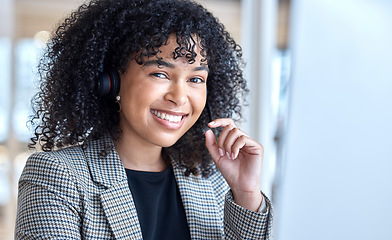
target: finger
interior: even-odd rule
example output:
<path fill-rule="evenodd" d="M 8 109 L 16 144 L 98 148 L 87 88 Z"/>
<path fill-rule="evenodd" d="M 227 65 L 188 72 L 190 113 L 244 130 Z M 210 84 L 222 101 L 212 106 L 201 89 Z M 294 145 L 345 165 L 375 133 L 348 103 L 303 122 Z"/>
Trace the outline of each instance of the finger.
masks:
<path fill-rule="evenodd" d="M 223 130 L 219 136 L 217 142 L 218 147 L 224 151 L 225 152 L 227 152 L 231 149 L 229 148 L 225 148 L 224 144 L 227 138 L 227 137 L 232 129 L 234 129 L 235 128 L 231 125 L 227 125 Z"/>
<path fill-rule="evenodd" d="M 232 128 L 228 133 L 225 139 L 224 138 L 223 147 L 226 152 L 227 152 L 230 157 L 234 159 L 233 154 L 234 156 L 233 146 L 237 139 L 243 135 L 242 131 L 241 131 L 237 128 Z"/>
<path fill-rule="evenodd" d="M 232 146 L 232 152 L 233 158 L 237 158 L 241 150 L 245 153 L 249 154 L 254 155 L 259 155 L 263 158 L 264 149 L 262 145 L 246 135 L 240 135 L 242 136 L 238 137 Z"/>
<path fill-rule="evenodd" d="M 248 138 L 247 140 L 247 136 L 243 135 L 242 135 L 237 138 L 236 139 L 232 146 L 232 158 L 234 159 L 238 157 L 240 150 L 246 145 Z"/>
<path fill-rule="evenodd" d="M 219 118 L 221 119 L 216 119 L 208 124 L 209 127 L 214 128 L 221 127 L 225 127 L 229 125 L 234 126 L 232 127 L 236 127 L 236 126 L 234 122 L 231 118 Z"/>
<path fill-rule="evenodd" d="M 214 161 L 215 162 L 219 159 L 220 155 L 217 143 L 215 137 L 214 132 L 213 134 L 212 130 L 209 130 L 205 132 L 206 144 L 206 146 L 210 154 Z"/>

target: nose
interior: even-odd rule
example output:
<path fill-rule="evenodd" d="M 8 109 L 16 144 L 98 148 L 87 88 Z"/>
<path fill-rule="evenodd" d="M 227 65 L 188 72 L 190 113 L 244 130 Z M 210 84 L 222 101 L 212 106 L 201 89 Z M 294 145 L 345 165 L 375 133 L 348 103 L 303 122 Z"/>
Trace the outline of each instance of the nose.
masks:
<path fill-rule="evenodd" d="M 166 94 L 165 95 L 164 99 L 173 103 L 178 106 L 180 106 L 185 104 L 188 102 L 187 85 L 181 82 L 177 82 L 171 84 Z"/>

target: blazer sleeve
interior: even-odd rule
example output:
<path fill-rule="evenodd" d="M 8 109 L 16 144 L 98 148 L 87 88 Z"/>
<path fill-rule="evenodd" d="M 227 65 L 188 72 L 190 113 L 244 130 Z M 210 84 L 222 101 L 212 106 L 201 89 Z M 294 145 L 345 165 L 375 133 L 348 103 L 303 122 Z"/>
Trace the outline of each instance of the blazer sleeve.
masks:
<path fill-rule="evenodd" d="M 81 239 L 82 237 L 80 233 L 81 217 L 79 213 L 80 208 L 77 203 L 80 202 L 78 199 L 80 195 L 69 171 L 64 162 L 56 160 L 50 153 L 36 153 L 29 158 L 19 181 L 19 186 L 17 216 L 15 230 L 15 239 Z"/>
<path fill-rule="evenodd" d="M 224 230 L 226 239 L 257 239 L 268 240 L 272 239 L 271 232 L 273 216 L 272 215 L 272 207 L 271 203 L 267 197 L 262 193 L 265 201 L 266 201 L 266 209 L 262 212 L 256 212 L 250 211 L 238 205 L 234 201 L 233 196 L 230 190 L 226 195 L 225 199 L 224 214 Z"/>

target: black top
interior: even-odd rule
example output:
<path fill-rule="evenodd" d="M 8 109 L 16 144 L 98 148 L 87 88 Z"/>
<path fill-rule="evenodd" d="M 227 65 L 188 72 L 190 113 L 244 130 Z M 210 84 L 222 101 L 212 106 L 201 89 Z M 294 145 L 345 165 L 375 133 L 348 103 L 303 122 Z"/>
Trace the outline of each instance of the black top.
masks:
<path fill-rule="evenodd" d="M 148 172 L 126 169 L 128 179 L 128 183 L 134 200 L 144 240 L 163 239 L 190 239 L 190 233 L 186 218 L 184 209 L 178 188 L 177 187 L 172 167 L 170 164 L 167 169 L 161 172 Z"/>

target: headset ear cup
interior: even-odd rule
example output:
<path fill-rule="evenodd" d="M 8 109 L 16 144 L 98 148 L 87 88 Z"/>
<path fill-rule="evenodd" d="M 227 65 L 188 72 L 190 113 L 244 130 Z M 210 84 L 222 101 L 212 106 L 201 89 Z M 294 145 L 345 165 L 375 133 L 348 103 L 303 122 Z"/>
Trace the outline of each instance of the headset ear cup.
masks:
<path fill-rule="evenodd" d="M 107 71 L 105 71 L 101 73 L 98 79 L 98 87 L 97 92 L 98 96 L 103 97 L 113 98 L 113 99 L 118 95 L 120 87 L 120 78 L 118 73 L 115 69 L 111 68 Z"/>
<path fill-rule="evenodd" d="M 120 77 L 116 69 L 111 68 L 109 71 L 109 75 L 111 80 L 111 88 L 108 94 L 108 97 L 113 99 L 119 94 L 121 81 Z"/>
<path fill-rule="evenodd" d="M 109 92 L 111 88 L 111 83 L 109 74 L 106 72 L 102 72 L 99 77 L 98 80 L 97 93 L 99 97 L 101 97 L 106 96 Z"/>

